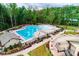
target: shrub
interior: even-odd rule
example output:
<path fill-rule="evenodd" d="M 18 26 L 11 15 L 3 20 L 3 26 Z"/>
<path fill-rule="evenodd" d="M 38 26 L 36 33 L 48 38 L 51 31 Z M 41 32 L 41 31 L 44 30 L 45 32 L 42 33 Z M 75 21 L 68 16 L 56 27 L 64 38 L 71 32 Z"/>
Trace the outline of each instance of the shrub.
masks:
<path fill-rule="evenodd" d="M 16 48 L 17 46 L 17 44 L 14 44 L 13 47 Z"/>
<path fill-rule="evenodd" d="M 13 49 L 13 46 L 11 45 L 10 44 L 9 49 Z"/>
<path fill-rule="evenodd" d="M 7 48 L 4 48 L 4 52 L 7 52 Z"/>

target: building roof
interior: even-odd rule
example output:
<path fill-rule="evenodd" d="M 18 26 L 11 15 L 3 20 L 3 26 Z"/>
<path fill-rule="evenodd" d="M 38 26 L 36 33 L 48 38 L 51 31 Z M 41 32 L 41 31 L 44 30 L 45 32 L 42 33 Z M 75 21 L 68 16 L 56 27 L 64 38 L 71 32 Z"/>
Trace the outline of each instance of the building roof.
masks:
<path fill-rule="evenodd" d="M 7 43 L 6 42 L 5 47 L 10 47 L 8 46 L 13 45 L 19 43 L 19 40 L 18 40 L 14 38 L 12 39 Z"/>
<path fill-rule="evenodd" d="M 76 40 L 70 40 L 70 42 L 74 47 L 79 48 L 79 39 L 78 41 Z"/>
<path fill-rule="evenodd" d="M 79 48 L 79 42 L 70 42 L 74 47 Z"/>
<path fill-rule="evenodd" d="M 75 22 L 79 21 L 77 20 L 79 19 L 70 19 L 72 18 L 68 19 L 66 18 L 63 20 L 69 20 Z"/>
<path fill-rule="evenodd" d="M 7 42 L 13 38 L 18 38 L 14 33 L 8 32 L 5 31 L 4 34 L 0 35 L 0 40 L 2 45 L 6 44 Z"/>

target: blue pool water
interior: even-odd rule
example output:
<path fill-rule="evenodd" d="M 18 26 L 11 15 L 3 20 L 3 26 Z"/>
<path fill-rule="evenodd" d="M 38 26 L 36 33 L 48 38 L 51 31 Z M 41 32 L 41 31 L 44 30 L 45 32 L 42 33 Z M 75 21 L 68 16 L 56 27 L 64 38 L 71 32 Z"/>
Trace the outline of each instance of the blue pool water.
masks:
<path fill-rule="evenodd" d="M 44 27 L 35 25 L 31 25 L 29 26 L 25 26 L 24 29 L 16 31 L 16 33 L 17 33 L 21 36 L 26 40 L 27 40 L 33 37 L 35 32 L 43 29 L 43 30 L 47 30 L 49 28 L 42 26 Z"/>

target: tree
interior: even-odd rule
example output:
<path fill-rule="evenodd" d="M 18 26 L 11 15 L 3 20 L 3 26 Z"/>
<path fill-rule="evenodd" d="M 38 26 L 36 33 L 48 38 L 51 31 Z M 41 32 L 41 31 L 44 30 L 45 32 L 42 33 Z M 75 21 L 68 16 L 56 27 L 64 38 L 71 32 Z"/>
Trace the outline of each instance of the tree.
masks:
<path fill-rule="evenodd" d="M 9 6 L 7 3 L 7 11 L 10 18 L 12 28 L 14 26 L 13 23 L 12 14 L 12 10 Z"/>
<path fill-rule="evenodd" d="M 6 5 L 0 4 L 0 29 L 2 30 L 8 27 L 7 24 L 6 22 L 5 24 L 6 18 L 7 17 L 5 17 L 7 13 L 5 10 L 8 9 L 4 6 Z"/>

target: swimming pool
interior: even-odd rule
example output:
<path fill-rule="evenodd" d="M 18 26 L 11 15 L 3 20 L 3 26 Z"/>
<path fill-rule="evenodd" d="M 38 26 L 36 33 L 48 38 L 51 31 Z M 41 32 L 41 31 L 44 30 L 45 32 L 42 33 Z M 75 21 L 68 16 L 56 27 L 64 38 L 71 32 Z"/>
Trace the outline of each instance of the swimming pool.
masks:
<path fill-rule="evenodd" d="M 30 26 L 26 26 L 20 30 L 16 31 L 16 33 L 20 35 L 20 36 L 26 40 L 28 40 L 34 36 L 34 33 L 40 30 L 47 30 L 51 28 L 48 26 L 42 26 L 32 25 L 28 25 Z"/>

